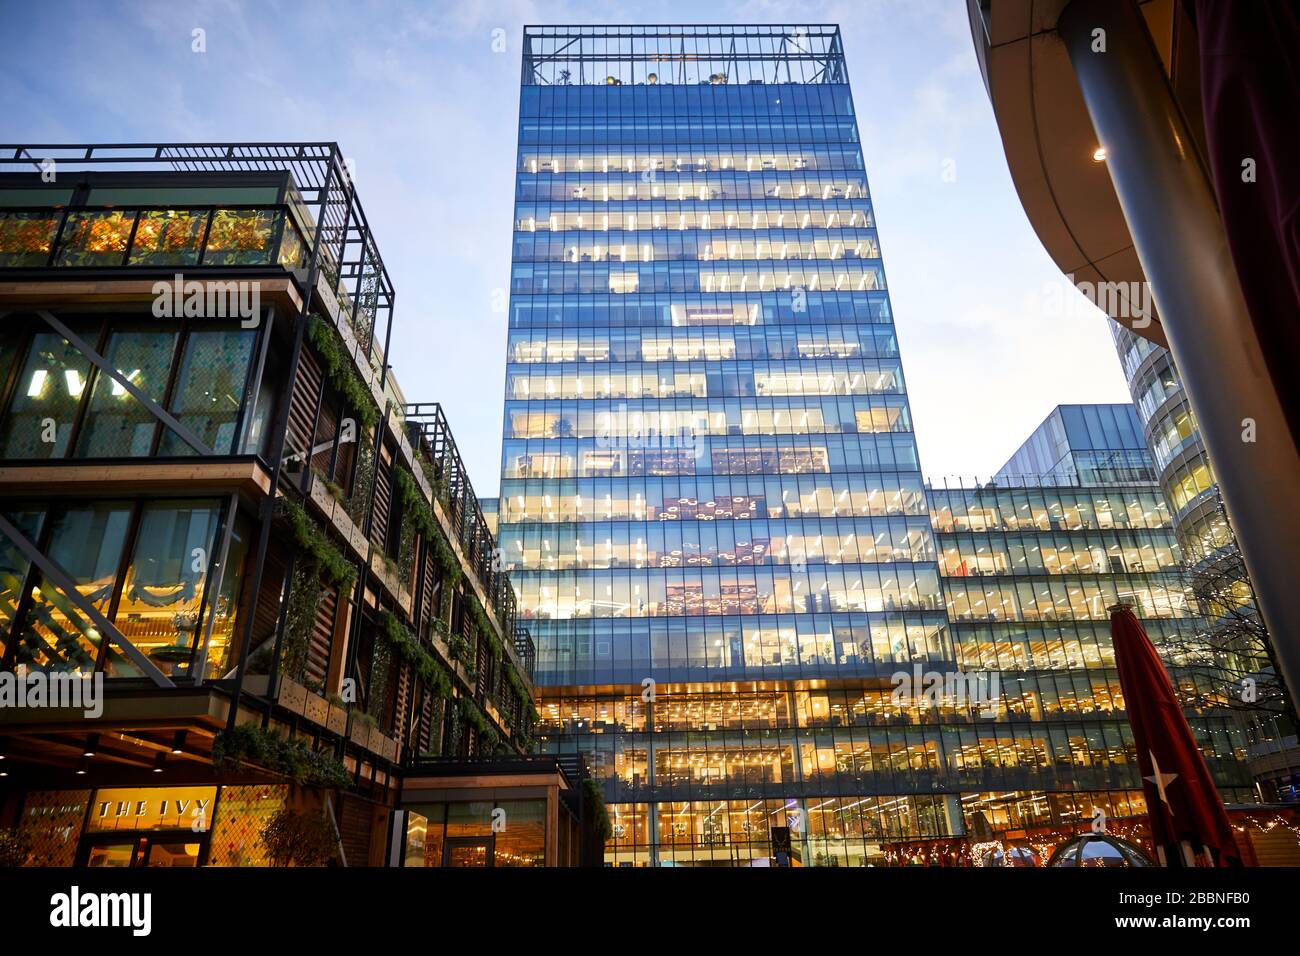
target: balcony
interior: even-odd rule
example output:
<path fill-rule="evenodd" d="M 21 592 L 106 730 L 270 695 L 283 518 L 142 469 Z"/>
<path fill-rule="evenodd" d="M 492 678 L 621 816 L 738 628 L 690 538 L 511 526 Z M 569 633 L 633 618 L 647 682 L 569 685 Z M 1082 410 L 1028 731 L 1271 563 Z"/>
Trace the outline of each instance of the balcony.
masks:
<path fill-rule="evenodd" d="M 246 206 L 26 207 L 0 209 L 0 269 L 80 268 L 227 268 L 280 266 L 291 271 L 306 269 L 310 250 L 287 205 L 250 205 Z"/>

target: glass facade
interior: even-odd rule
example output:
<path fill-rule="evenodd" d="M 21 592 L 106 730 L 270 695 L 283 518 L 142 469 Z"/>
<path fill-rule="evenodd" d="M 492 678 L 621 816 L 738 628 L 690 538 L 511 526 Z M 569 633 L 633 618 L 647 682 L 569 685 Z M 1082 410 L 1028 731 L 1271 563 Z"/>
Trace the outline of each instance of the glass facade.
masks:
<path fill-rule="evenodd" d="M 1190 559 L 1198 560 L 1225 548 L 1237 549 L 1235 538 L 1225 518 L 1218 498 L 1217 483 L 1191 408 L 1170 352 L 1113 321 L 1110 327 L 1144 436 L 1152 456 L 1161 488 L 1174 511 L 1180 544 Z"/>
<path fill-rule="evenodd" d="M 1010 828 L 1071 827 L 1101 807 L 1116 818 L 1142 813 L 1141 783 L 1113 669 L 1105 607 L 1122 597 L 1135 601 L 1155 636 L 1188 618 L 1168 518 L 1131 410 L 1070 406 L 1055 413 L 1056 445 L 1029 450 L 1058 488 L 929 491 L 923 483 L 838 29 L 797 27 L 550 27 L 525 30 L 498 541 L 538 650 L 542 750 L 584 753 L 603 785 L 615 830 L 606 855 L 611 865 L 771 865 L 785 844 L 803 865 L 970 861 L 957 842 L 983 821 Z M 892 694 L 897 675 L 964 668 L 1000 675 L 1003 694 L 991 715 L 959 695 L 923 705 Z M 1227 786 L 1242 784 L 1227 722 L 1207 716 L 1198 731 Z M 1078 488 L 1102 480 L 1146 483 L 1136 490 Z"/>
<path fill-rule="evenodd" d="M 501 542 L 538 650 L 537 679 L 550 683 L 820 675 L 872 661 L 847 634 L 871 621 L 924 632 L 939 608 L 939 592 L 911 422 L 849 89 L 835 31 L 813 35 L 791 29 L 788 46 L 817 49 L 825 67 L 807 82 L 774 82 L 751 72 L 742 86 L 720 71 L 689 80 L 650 63 L 644 42 L 630 34 L 599 42 L 603 57 L 617 46 L 627 51 L 592 64 L 598 31 L 581 31 L 568 74 L 542 78 L 540 52 L 568 28 L 528 30 L 520 125 L 500 510 Z M 740 44 L 754 54 L 788 45 L 781 28 L 740 28 Z M 673 36 L 703 49 L 722 42 L 702 28 Z M 797 76 L 811 61 L 798 55 L 790 61 Z"/>
<path fill-rule="evenodd" d="M 1131 404 L 1108 405 L 1063 405 L 1056 408 L 997 472 L 996 479 L 1001 483 L 1028 482 L 1032 484 L 1057 482 L 1093 484 L 1151 482 L 1155 478 L 1140 422 Z"/>

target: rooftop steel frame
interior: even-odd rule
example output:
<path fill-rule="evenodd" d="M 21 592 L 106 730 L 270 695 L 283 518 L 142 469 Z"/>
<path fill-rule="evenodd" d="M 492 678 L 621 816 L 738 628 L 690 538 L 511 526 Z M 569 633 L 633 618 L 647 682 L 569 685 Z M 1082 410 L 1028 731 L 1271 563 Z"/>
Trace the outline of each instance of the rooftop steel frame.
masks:
<path fill-rule="evenodd" d="M 567 26 L 524 26 L 522 85 L 617 85 L 813 83 L 847 83 L 841 35 L 838 25 L 579 25 Z"/>
<path fill-rule="evenodd" d="M 348 163 L 337 142 L 276 143 L 276 142 L 239 143 L 85 144 L 0 144 L 0 172 L 30 171 L 42 176 L 91 171 L 137 172 L 146 171 L 228 173 L 289 172 L 303 202 L 294 205 L 311 220 L 302 222 L 312 256 L 307 267 L 317 266 L 334 293 L 341 292 L 352 309 L 352 326 L 369 334 L 358 334 L 369 357 L 390 331 L 395 290 L 381 257 L 355 187 Z"/>

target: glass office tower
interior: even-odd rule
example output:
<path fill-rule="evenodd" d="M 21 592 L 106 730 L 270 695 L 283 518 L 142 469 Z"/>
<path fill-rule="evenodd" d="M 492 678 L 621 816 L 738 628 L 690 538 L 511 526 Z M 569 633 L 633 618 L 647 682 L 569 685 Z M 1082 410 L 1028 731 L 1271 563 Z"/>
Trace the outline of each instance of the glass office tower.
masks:
<path fill-rule="evenodd" d="M 765 713 L 780 682 L 879 675 L 881 653 L 902 645 L 936 653 L 942 615 L 925 499 L 839 32 L 836 27 L 536 27 L 525 31 L 500 514 L 502 544 L 538 649 L 537 681 L 555 687 L 630 687 L 647 707 L 719 692 Z M 765 858 L 771 822 L 783 822 L 783 794 L 753 831 Z M 796 771 L 775 758 L 776 780 L 789 780 Z"/>
<path fill-rule="evenodd" d="M 500 515 L 504 548 L 539 647 L 538 678 L 552 685 L 827 677 L 871 663 L 856 624 L 901 628 L 924 643 L 938 591 L 915 446 L 853 108 L 836 27 L 538 27 L 525 34 Z"/>

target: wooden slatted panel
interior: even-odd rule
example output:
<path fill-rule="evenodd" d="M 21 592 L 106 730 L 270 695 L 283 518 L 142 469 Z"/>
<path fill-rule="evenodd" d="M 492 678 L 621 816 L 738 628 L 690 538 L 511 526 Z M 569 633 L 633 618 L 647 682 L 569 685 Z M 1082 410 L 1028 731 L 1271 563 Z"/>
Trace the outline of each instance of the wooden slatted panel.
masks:
<path fill-rule="evenodd" d="M 321 597 L 317 606 L 309 645 L 305 675 L 309 683 L 324 685 L 328 671 L 335 619 L 338 608 L 338 590 L 333 586 L 328 586 L 322 589 Z"/>
<path fill-rule="evenodd" d="M 418 613 L 421 630 L 427 632 L 428 627 L 436 616 L 437 612 L 435 583 L 437 579 L 437 575 L 431 548 L 426 548 L 424 560 Z"/>
<path fill-rule="evenodd" d="M 333 458 L 333 445 L 337 430 L 337 414 L 331 403 L 325 401 L 321 407 L 320 414 L 316 424 L 316 429 L 313 448 L 321 448 L 311 459 L 311 467 L 317 474 L 330 477 L 329 469 Z"/>
<path fill-rule="evenodd" d="M 315 430 L 316 407 L 323 383 L 322 369 L 310 348 L 304 347 L 299 361 L 298 374 L 290 406 L 286 439 L 288 452 L 294 454 L 305 454 L 310 449 Z"/>
<path fill-rule="evenodd" d="M 402 662 L 398 664 L 392 696 L 393 702 L 392 736 L 405 743 L 409 744 L 409 738 L 408 729 L 405 725 L 408 709 L 411 703 L 411 694 L 413 690 L 413 675 L 409 664 Z"/>
<path fill-rule="evenodd" d="M 387 540 L 389 521 L 392 503 L 392 462 L 380 459 L 376 472 L 374 512 L 372 521 L 371 538 L 378 548 L 383 549 Z"/>
<path fill-rule="evenodd" d="M 369 861 L 373 816 L 371 804 L 350 794 L 339 794 L 339 827 L 341 840 L 349 867 L 366 867 Z"/>
<path fill-rule="evenodd" d="M 481 694 L 486 693 L 490 695 L 494 673 L 493 662 L 490 647 L 486 638 L 480 638 L 477 648 L 476 660 L 477 664 L 477 691 Z"/>
<path fill-rule="evenodd" d="M 437 698 L 426 689 L 422 694 L 417 724 L 417 735 L 414 743 L 418 756 L 430 752 L 432 737 L 432 726 L 435 703 L 441 699 Z"/>
<path fill-rule="evenodd" d="M 268 547 L 266 555 L 262 585 L 257 594 L 254 610 L 254 617 L 250 655 L 262 642 L 274 639 L 279 619 L 281 594 L 287 562 L 277 549 Z"/>

